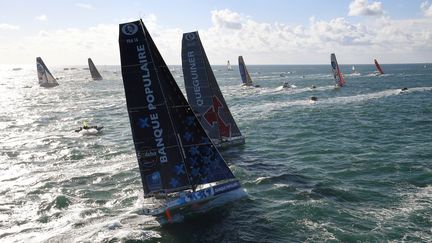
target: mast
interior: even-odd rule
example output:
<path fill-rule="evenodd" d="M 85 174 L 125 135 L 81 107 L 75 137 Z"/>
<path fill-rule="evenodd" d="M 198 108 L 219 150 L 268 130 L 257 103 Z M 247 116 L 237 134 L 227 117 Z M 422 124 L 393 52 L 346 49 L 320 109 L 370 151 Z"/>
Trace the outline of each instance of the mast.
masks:
<path fill-rule="evenodd" d="M 119 24 L 119 39 L 122 73 L 127 105 L 135 148 L 145 195 L 149 197 L 159 193 L 167 193 L 181 191 L 187 189 L 195 189 L 198 185 L 235 178 L 227 165 L 207 135 L 179 88 L 142 21 Z"/>

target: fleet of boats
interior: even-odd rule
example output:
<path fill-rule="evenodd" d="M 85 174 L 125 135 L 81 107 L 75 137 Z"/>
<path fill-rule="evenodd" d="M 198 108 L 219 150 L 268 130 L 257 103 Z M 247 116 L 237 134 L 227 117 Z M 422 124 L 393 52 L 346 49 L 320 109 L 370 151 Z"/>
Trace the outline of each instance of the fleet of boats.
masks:
<path fill-rule="evenodd" d="M 183 75 L 187 99 L 185 98 L 142 20 L 119 24 L 119 42 L 122 74 L 126 100 L 133 140 L 145 198 L 151 201 L 151 205 L 145 207 L 144 213 L 153 216 L 162 224 L 177 222 L 187 215 L 205 212 L 209 209 L 223 205 L 247 196 L 239 181 L 232 172 L 218 149 L 244 144 L 245 138 L 240 131 L 222 93 L 212 69 L 199 35 L 197 31 L 183 34 L 181 51 Z M 36 60 L 38 79 L 41 87 L 53 87 L 60 85 L 39 56 Z M 336 55 L 332 52 L 330 61 L 335 84 L 338 88 L 345 86 L 345 80 L 337 61 Z M 242 56 L 238 56 L 238 61 L 240 77 L 244 86 L 259 87 L 253 83 Z M 103 80 L 102 76 L 90 58 L 88 58 L 88 69 L 93 80 Z M 103 126 L 89 126 L 85 124 L 74 132 L 97 134 Z M 375 59 L 376 71 L 384 75 L 383 70 Z M 319 98 L 312 96 L 308 101 L 314 105 Z M 282 88 L 296 88 L 286 81 Z M 353 65 L 351 75 L 360 76 Z M 228 59 L 227 71 L 233 70 Z M 66 68 L 63 70 L 74 70 L 77 68 Z M 400 91 L 405 92 L 407 87 Z"/>

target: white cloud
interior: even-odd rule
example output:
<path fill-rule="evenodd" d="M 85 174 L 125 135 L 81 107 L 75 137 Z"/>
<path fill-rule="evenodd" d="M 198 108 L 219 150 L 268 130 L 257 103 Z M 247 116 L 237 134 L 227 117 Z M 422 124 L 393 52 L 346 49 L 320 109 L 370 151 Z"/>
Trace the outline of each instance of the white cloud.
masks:
<path fill-rule="evenodd" d="M 34 17 L 36 18 L 35 19 L 40 21 L 44 21 L 48 20 L 47 15 L 43 14 L 39 16 Z"/>
<path fill-rule="evenodd" d="M 423 11 L 424 15 L 428 17 L 432 17 L 432 4 L 427 1 L 423 1 L 420 6 L 422 11 Z"/>
<path fill-rule="evenodd" d="M 13 25 L 4 23 L 0 23 L 0 30 L 17 30 L 21 27 L 17 25 Z"/>
<path fill-rule="evenodd" d="M 381 2 L 373 2 L 369 5 L 368 0 L 355 0 L 350 3 L 349 7 L 349 11 L 348 15 L 351 16 L 378 16 L 383 15 L 384 11 L 383 12 L 383 7 Z"/>
<path fill-rule="evenodd" d="M 346 18 L 340 17 L 325 21 L 311 17 L 307 25 L 290 25 L 283 23 L 269 23 L 257 21 L 251 17 L 229 10 L 214 10 L 209 17 L 213 22 L 211 27 L 199 30 L 201 39 L 211 64 L 225 64 L 228 58 L 233 65 L 239 55 L 243 55 L 247 64 L 297 64 L 328 63 L 330 53 L 335 52 L 342 63 L 371 63 L 372 57 L 379 57 L 384 62 L 429 62 L 432 55 L 432 18 L 394 20 L 387 17 L 368 19 L 366 23 L 352 23 Z M 59 65 L 68 64 L 82 64 L 90 57 L 94 58 L 99 64 L 119 64 L 118 29 L 118 24 L 102 24 L 88 28 L 73 28 L 54 30 L 44 30 L 31 37 L 7 40 L 0 38 L 0 46 L 9 46 L 0 50 L 0 63 L 22 63 L 24 58 L 27 63 L 33 63 L 34 56 L 44 56 L 51 62 Z M 192 29 L 169 28 L 159 25 L 156 15 L 148 15 L 142 18 L 167 64 L 181 64 L 181 42 L 182 34 Z"/>
<path fill-rule="evenodd" d="M 26 63 L 33 63 L 36 56 L 41 56 L 45 59 L 56 65 L 85 64 L 88 57 L 92 57 L 96 61 L 101 64 L 120 64 L 118 38 L 118 24 L 100 24 L 87 28 L 69 28 L 54 30 L 41 30 L 37 34 L 16 40 L 9 39 L 9 42 L 3 42 L 0 37 L 0 46 L 8 46 L 8 48 L 0 49 L 0 63 L 22 63 L 24 59 Z M 178 29 L 169 29 L 160 27 L 156 23 L 156 16 L 152 15 L 147 15 L 143 19 L 152 36 L 164 57 L 168 60 L 179 57 L 179 53 L 182 31 Z M 167 37 L 172 40 L 166 40 Z"/>
<path fill-rule="evenodd" d="M 77 3 L 74 5 L 80 8 L 87 9 L 93 9 L 93 6 L 91 4 L 81 3 Z"/>
<path fill-rule="evenodd" d="M 215 26 L 216 27 L 220 28 L 237 29 L 241 29 L 242 27 L 242 19 L 244 19 L 241 15 L 235 12 L 233 12 L 227 9 L 223 10 L 217 10 L 211 11 L 212 17 L 212 22 Z"/>
<path fill-rule="evenodd" d="M 213 22 L 213 26 L 206 30 L 200 30 L 200 35 L 209 58 L 212 63 L 225 63 L 227 58 L 233 60 L 239 55 L 244 55 L 247 62 L 259 64 L 286 63 L 325 63 L 330 53 L 335 52 L 343 54 L 346 61 L 353 63 L 368 63 L 373 55 L 390 56 L 394 62 L 405 62 L 409 60 L 413 61 L 417 58 L 429 59 L 428 55 L 432 56 L 432 19 L 396 20 L 387 18 L 368 19 L 367 24 L 359 23 L 354 24 L 342 17 L 332 19 L 328 21 L 317 20 L 312 16 L 308 25 L 289 25 L 282 23 L 273 23 L 258 22 L 249 17 L 223 10 L 224 15 L 217 11 L 212 11 L 212 19 L 219 19 Z M 220 16 L 236 16 L 236 25 L 242 28 L 227 28 L 225 24 L 219 24 L 227 22 Z"/>

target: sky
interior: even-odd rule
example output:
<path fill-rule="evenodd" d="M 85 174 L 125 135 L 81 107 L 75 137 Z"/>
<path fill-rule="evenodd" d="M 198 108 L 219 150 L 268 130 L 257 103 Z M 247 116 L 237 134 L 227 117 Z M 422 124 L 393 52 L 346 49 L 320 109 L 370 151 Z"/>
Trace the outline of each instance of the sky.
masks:
<path fill-rule="evenodd" d="M 228 59 L 235 63 L 238 56 L 243 54 L 246 64 L 329 64 L 330 53 L 336 53 L 340 64 L 371 64 L 376 57 L 382 63 L 432 63 L 432 0 L 259 0 L 124 0 L 120 1 L 104 0 L 75 0 L 63 1 L 43 0 L 33 1 L 15 0 L 13 1 L 0 1 L 0 64 L 34 64 L 36 56 L 41 56 L 47 65 L 85 65 L 89 56 L 98 65 L 120 64 L 118 41 L 118 24 L 142 18 L 167 64 L 172 65 L 181 64 L 181 39 L 183 33 L 198 30 L 211 65 L 225 64 Z"/>

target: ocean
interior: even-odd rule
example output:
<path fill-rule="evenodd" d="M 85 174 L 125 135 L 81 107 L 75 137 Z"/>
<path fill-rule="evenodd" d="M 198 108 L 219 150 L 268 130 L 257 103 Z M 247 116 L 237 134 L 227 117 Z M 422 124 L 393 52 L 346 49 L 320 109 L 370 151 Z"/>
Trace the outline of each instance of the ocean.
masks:
<path fill-rule="evenodd" d="M 0 66 L 0 242 L 324 242 L 432 242 L 432 65 L 416 64 L 381 65 L 386 74 L 374 77 L 374 65 L 355 65 L 361 76 L 350 75 L 352 65 L 340 65 L 346 80 L 346 87 L 334 89 L 330 65 L 248 65 L 254 83 L 259 84 L 261 88 L 242 87 L 237 66 L 233 66 L 234 71 L 227 71 L 225 66 L 213 66 L 214 72 L 227 102 L 241 131 L 246 138 L 246 145 L 221 151 L 223 156 L 247 192 L 248 197 L 212 211 L 163 228 L 151 217 L 143 215 L 142 210 L 145 202 L 133 144 L 119 66 L 99 66 L 104 81 L 91 81 L 89 71 L 80 66 L 75 70 L 63 70 L 64 67 L 51 67 L 47 65 L 60 84 L 53 88 L 42 88 L 38 86 L 35 65 L 21 66 L 23 70 L 13 71 L 14 66 Z M 74 132 L 84 122 L 105 127 L 99 135 L 85 136 Z M 172 73 L 183 90 L 181 66 L 171 66 Z M 281 87 L 285 80 L 296 87 L 286 90 Z M 311 95 L 319 99 L 314 105 L 309 102 Z M 404 87 L 409 89 L 405 92 L 399 92 Z"/>

